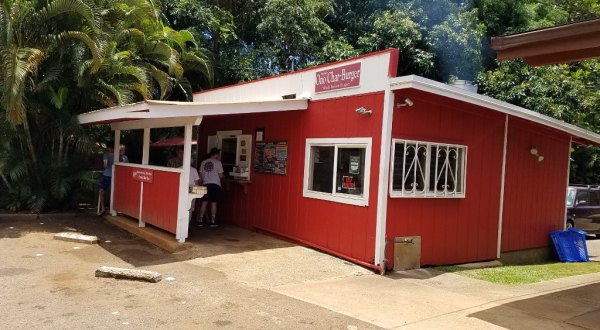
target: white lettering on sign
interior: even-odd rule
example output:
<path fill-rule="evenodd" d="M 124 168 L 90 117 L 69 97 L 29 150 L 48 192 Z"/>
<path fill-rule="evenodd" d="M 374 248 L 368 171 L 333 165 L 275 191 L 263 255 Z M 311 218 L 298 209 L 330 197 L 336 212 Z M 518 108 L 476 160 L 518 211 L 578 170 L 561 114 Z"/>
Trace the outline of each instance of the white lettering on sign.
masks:
<path fill-rule="evenodd" d="M 153 172 L 152 170 L 142 169 L 135 169 L 132 174 L 133 180 L 148 183 L 152 183 L 153 181 Z"/>
<path fill-rule="evenodd" d="M 315 92 L 318 93 L 359 86 L 360 85 L 361 67 L 361 62 L 316 72 Z"/>

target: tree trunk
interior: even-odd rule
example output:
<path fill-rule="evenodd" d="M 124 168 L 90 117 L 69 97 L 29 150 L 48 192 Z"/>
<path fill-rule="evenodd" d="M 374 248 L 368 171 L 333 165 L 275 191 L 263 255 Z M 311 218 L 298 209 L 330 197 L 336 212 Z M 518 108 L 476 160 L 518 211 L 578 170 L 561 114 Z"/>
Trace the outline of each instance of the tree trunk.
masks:
<path fill-rule="evenodd" d="M 28 150 L 31 158 L 32 164 L 32 169 L 37 182 L 41 186 L 42 182 L 41 176 L 39 170 L 38 162 L 31 135 L 30 127 L 29 127 L 27 115 L 25 113 L 25 118 L 23 122 L 23 129 L 25 137 Z"/>
<path fill-rule="evenodd" d="M 7 179 L 4 173 L 0 172 L 0 177 L 6 186 L 9 191 L 12 191 L 13 189 L 12 185 L 10 183 Z"/>
<path fill-rule="evenodd" d="M 63 141 L 64 143 L 63 130 L 62 123 L 59 123 L 59 135 L 58 156 L 57 158 L 59 162 L 62 162 L 63 158 L 63 148 L 64 150 Z"/>

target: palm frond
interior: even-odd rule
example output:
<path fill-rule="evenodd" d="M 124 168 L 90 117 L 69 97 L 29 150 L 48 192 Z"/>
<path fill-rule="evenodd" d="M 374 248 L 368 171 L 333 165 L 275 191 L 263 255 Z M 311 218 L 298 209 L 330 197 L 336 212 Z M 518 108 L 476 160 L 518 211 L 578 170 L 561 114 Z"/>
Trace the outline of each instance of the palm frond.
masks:
<path fill-rule="evenodd" d="M 119 89 L 101 79 L 98 82 L 99 86 L 112 95 L 111 99 L 113 100 L 115 105 L 120 105 L 124 104 L 124 100 L 123 95 L 119 90 Z M 104 95 L 108 96 L 108 94 L 104 93 Z"/>
<path fill-rule="evenodd" d="M 89 35 L 83 32 L 79 31 L 65 31 L 55 36 L 56 39 L 61 41 L 67 38 L 74 39 L 81 41 L 87 46 L 92 56 L 93 60 L 92 64 L 90 67 L 90 73 L 96 73 L 102 63 L 102 50 L 94 41 Z"/>
<path fill-rule="evenodd" d="M 186 52 L 181 55 L 181 59 L 183 67 L 186 72 L 198 72 L 204 75 L 212 86 L 214 79 L 214 75 L 213 66 L 208 57 L 200 55 L 202 53 L 192 53 Z"/>
<path fill-rule="evenodd" d="M 143 63 L 142 66 L 146 68 L 150 75 L 153 79 L 158 85 L 160 89 L 160 99 L 164 99 L 171 90 L 172 86 L 172 82 L 168 73 L 165 72 L 148 63 Z"/>
<path fill-rule="evenodd" d="M 14 45 L 4 49 L 0 49 L 0 57 L 4 65 L 2 69 L 3 87 L 3 93 L 0 99 L 0 102 L 6 111 L 6 116 L 10 123 L 17 124 L 22 123 L 25 119 L 25 114 L 26 108 L 24 100 L 24 93 L 29 76 L 36 73 L 38 67 L 46 55 L 42 50 L 34 48 L 21 48 Z"/>
<path fill-rule="evenodd" d="M 91 7 L 87 4 L 78 0 L 53 0 L 35 14 L 36 18 L 39 18 L 41 22 L 48 22 L 60 15 L 68 13 L 71 13 L 79 15 L 86 20 L 88 24 L 94 28 L 98 28 L 99 21 Z"/>

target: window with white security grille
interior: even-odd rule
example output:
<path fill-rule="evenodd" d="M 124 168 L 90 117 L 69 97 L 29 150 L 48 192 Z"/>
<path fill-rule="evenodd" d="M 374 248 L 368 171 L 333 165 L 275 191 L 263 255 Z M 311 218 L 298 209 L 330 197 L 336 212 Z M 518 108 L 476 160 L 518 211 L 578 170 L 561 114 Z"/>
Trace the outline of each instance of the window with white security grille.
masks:
<path fill-rule="evenodd" d="M 423 197 L 446 198 L 465 198 L 466 172 L 467 147 L 462 145 L 436 143 L 393 139 L 392 161 L 390 181 L 390 197 Z"/>

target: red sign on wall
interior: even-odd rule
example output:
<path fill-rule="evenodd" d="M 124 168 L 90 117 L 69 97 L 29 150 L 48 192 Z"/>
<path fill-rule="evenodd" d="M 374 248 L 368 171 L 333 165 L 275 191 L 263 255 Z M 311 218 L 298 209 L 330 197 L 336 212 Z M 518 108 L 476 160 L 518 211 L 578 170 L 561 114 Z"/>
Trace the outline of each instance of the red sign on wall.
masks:
<path fill-rule="evenodd" d="M 361 64 L 360 62 L 316 72 L 315 91 L 316 93 L 325 92 L 347 88 L 360 86 Z"/>
<path fill-rule="evenodd" d="M 132 171 L 133 180 L 134 180 L 147 183 L 152 183 L 153 181 L 153 170 L 143 169 L 136 169 Z"/>

